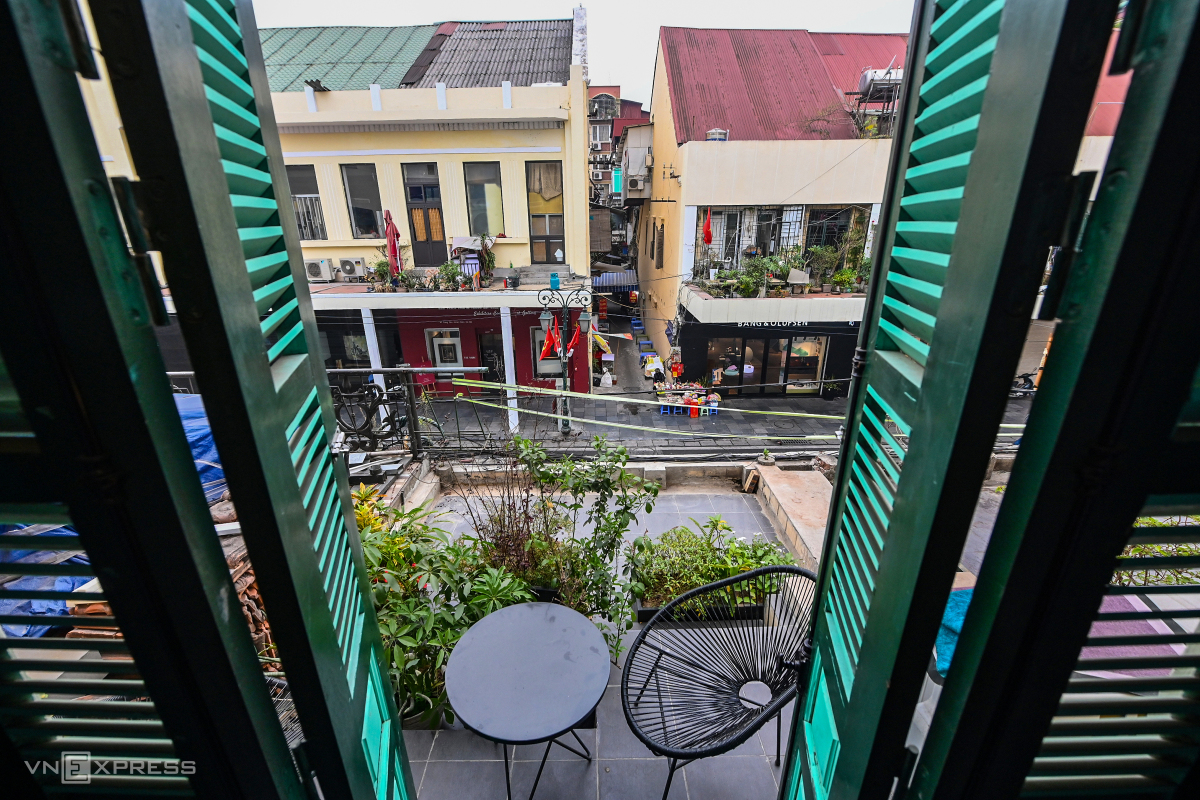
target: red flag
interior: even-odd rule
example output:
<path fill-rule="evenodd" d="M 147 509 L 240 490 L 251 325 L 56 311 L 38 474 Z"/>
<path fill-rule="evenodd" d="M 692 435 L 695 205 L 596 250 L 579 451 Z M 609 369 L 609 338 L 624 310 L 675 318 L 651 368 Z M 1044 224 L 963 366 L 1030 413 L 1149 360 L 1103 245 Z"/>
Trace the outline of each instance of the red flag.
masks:
<path fill-rule="evenodd" d="M 544 345 L 539 356 L 539 361 L 549 357 L 553 354 L 553 350 L 555 343 L 555 330 L 551 330 L 547 332 L 545 339 Z"/>
<path fill-rule="evenodd" d="M 703 229 L 703 238 L 704 244 L 709 245 L 712 243 L 711 210 L 709 207 Z"/>
<path fill-rule="evenodd" d="M 579 340 L 580 334 L 580 330 L 578 325 L 575 330 L 574 334 L 571 340 L 568 344 L 566 348 L 568 352 L 573 350 Z"/>

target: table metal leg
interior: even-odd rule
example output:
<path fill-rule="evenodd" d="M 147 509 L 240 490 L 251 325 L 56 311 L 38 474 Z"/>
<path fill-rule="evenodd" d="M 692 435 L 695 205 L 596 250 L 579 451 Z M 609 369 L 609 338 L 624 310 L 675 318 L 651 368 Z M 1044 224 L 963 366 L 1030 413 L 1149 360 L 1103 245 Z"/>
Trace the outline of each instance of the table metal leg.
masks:
<path fill-rule="evenodd" d="M 536 776 L 529 796 L 529 800 L 533 800 L 534 794 L 538 785 L 542 773 L 550 750 L 554 740 L 548 742 L 541 761 L 538 772 Z"/>
<path fill-rule="evenodd" d="M 512 800 L 510 781 L 510 773 L 508 753 L 507 749 L 508 745 L 502 743 L 502 747 L 504 755 L 504 766 L 506 785 L 506 792 L 507 800 Z"/>
<path fill-rule="evenodd" d="M 551 740 L 550 744 L 557 744 L 561 747 L 590 762 L 591 760 L 590 751 L 574 731 L 573 729 L 571 732 L 585 752 L 581 753 L 570 746 L 558 741 L 557 739 Z"/>

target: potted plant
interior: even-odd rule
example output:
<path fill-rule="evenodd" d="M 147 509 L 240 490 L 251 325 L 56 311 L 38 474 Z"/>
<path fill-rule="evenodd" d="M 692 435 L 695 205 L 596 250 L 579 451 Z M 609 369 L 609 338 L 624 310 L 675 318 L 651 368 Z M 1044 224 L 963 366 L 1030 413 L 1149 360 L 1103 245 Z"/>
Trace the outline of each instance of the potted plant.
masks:
<path fill-rule="evenodd" d="M 401 271 L 397 277 L 397 291 L 402 292 L 415 291 L 419 285 L 419 281 L 410 269 L 405 271 Z"/>
<path fill-rule="evenodd" d="M 438 267 L 436 274 L 441 287 L 445 291 L 459 291 L 462 287 L 462 282 L 463 276 L 458 265 L 451 261 L 447 261 Z"/>
<path fill-rule="evenodd" d="M 758 534 L 751 540 L 736 535 L 731 525 L 717 514 L 702 524 L 693 519 L 694 529 L 682 525 L 667 531 L 656 541 L 641 536 L 627 547 L 626 562 L 632 577 L 631 588 L 635 595 L 634 614 L 638 622 L 646 623 L 667 603 L 686 592 L 712 582 L 764 566 L 794 564 L 794 560 L 777 545 L 767 541 Z M 703 624 L 722 621 L 763 618 L 763 605 L 759 597 L 737 597 L 735 605 L 716 602 L 702 613 L 703 619 L 694 619 L 695 611 L 690 612 L 690 621 Z"/>
<path fill-rule="evenodd" d="M 849 290 L 856 280 L 857 276 L 854 270 L 848 268 L 844 268 L 834 273 L 832 280 L 837 292 L 844 292 Z"/>
<path fill-rule="evenodd" d="M 768 451 L 770 450 L 764 448 L 763 453 L 757 458 L 757 462 L 764 465 L 774 465 L 776 461 L 775 457 Z"/>

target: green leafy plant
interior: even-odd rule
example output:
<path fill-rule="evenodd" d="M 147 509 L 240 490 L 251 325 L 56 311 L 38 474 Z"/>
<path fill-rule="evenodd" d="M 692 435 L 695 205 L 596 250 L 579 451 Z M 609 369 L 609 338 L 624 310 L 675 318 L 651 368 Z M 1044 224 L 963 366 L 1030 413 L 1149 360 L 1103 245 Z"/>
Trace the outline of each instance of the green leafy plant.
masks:
<path fill-rule="evenodd" d="M 831 245 L 818 245 L 808 249 L 806 260 L 810 275 L 811 282 L 818 285 L 824 283 L 826 279 L 834 273 L 841 259 L 841 254 L 838 248 Z"/>
<path fill-rule="evenodd" d="M 779 547 L 757 534 L 750 540 L 737 536 L 730 524 L 718 515 L 708 518 L 703 524 L 691 519 L 694 529 L 681 525 L 664 533 L 657 542 L 640 536 L 627 547 L 625 561 L 631 577 L 631 591 L 648 607 L 660 607 L 681 594 L 709 583 L 764 566 L 794 564 L 794 560 Z"/>
<path fill-rule="evenodd" d="M 640 511 L 651 512 L 660 486 L 632 475 L 625 468 L 629 457 L 625 448 L 612 446 L 603 436 L 594 438 L 591 458 L 552 460 L 541 443 L 518 436 L 513 438 L 502 473 L 485 494 L 463 491 L 469 515 L 491 564 L 504 567 L 526 582 L 558 592 L 560 602 L 593 619 L 605 637 L 614 662 L 623 650 L 622 636 L 630 629 L 631 592 L 617 565 L 624 536 Z M 577 535 L 585 529 L 592 531 L 588 536 Z"/>
<path fill-rule="evenodd" d="M 1118 570 L 1114 573 L 1112 582 L 1117 585 L 1128 586 L 1187 585 L 1200 584 L 1200 570 L 1185 568 L 1173 569 L 1140 569 Z M 1200 545 L 1192 543 L 1152 543 L 1126 546 L 1122 554 L 1123 558 L 1131 559 L 1157 557 L 1200 556 Z M 1162 518 L 1154 517 L 1138 517 L 1133 528 L 1179 527 L 1200 525 L 1200 516 L 1189 515 Z"/>
<path fill-rule="evenodd" d="M 857 281 L 857 276 L 854 270 L 847 268 L 843 268 L 834 273 L 831 280 L 836 285 L 844 289 L 851 287 Z"/>
<path fill-rule="evenodd" d="M 438 267 L 437 274 L 441 288 L 446 291 L 458 291 L 462 288 L 463 276 L 458 265 L 453 262 L 447 261 Z"/>
<path fill-rule="evenodd" d="M 352 495 L 383 643 L 388 672 L 403 717 L 419 716 L 429 726 L 454 718 L 445 694 L 444 667 L 455 645 L 471 625 L 502 607 L 533 599 L 523 582 L 504 570 L 488 564 L 478 541 L 470 536 L 453 542 L 429 510 L 422 506 L 402 512 L 385 506 L 376 488 L 361 486 Z"/>

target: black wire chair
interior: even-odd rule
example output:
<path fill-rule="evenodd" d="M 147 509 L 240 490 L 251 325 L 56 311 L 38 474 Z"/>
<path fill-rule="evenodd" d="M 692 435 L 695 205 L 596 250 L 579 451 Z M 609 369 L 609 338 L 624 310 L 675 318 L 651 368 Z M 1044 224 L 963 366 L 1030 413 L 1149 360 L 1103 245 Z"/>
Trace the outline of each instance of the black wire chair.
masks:
<path fill-rule="evenodd" d="M 809 635 L 816 575 L 796 566 L 763 567 L 689 591 L 664 606 L 639 633 L 627 656 L 621 683 L 622 708 L 632 732 L 655 754 L 669 758 L 669 770 L 663 798 L 667 798 L 675 771 L 698 759 L 729 752 L 750 738 L 772 717 L 777 718 L 776 762 L 778 766 L 781 732 L 779 713 L 797 693 L 796 674 Z"/>

